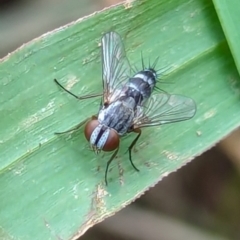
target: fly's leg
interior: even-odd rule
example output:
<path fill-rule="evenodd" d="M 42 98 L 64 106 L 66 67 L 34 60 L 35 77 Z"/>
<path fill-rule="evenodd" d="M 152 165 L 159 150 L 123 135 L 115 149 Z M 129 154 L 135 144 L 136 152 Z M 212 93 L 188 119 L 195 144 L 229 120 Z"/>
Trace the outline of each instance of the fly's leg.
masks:
<path fill-rule="evenodd" d="M 98 93 L 100 94 L 90 94 L 82 96 L 78 96 L 71 92 L 65 88 L 55 79 L 54 78 L 54 82 L 65 91 L 74 97 L 79 100 L 87 99 L 89 98 L 102 96 L 102 94 Z"/>
<path fill-rule="evenodd" d="M 118 152 L 119 148 L 118 147 L 112 155 L 110 159 L 108 160 L 105 172 L 105 181 L 106 187 L 108 184 L 107 179 L 107 175 L 109 167 L 109 166 L 113 160 L 116 156 Z"/>
<path fill-rule="evenodd" d="M 61 132 L 56 132 L 53 134 L 59 135 L 64 134 L 75 131 L 79 129 L 81 127 L 88 121 L 89 121 L 89 119 L 85 119 L 85 120 L 81 122 L 72 128 L 68 130 Z M 93 120 L 98 118 L 96 116 L 92 116 L 91 120 L 92 119 Z"/>
<path fill-rule="evenodd" d="M 83 121 L 72 128 L 68 130 L 61 132 L 56 132 L 53 134 L 59 135 L 64 134 L 75 131 L 77 130 L 85 124 L 88 120 L 89 119 L 87 119 Z"/>
<path fill-rule="evenodd" d="M 132 161 L 132 155 L 131 153 L 132 149 L 138 140 L 141 135 L 141 129 L 134 129 L 134 132 L 139 134 L 137 136 L 136 138 L 135 138 L 131 144 L 128 149 L 129 153 L 129 159 L 131 163 L 131 164 L 136 171 L 140 171 L 139 170 L 134 164 Z"/>

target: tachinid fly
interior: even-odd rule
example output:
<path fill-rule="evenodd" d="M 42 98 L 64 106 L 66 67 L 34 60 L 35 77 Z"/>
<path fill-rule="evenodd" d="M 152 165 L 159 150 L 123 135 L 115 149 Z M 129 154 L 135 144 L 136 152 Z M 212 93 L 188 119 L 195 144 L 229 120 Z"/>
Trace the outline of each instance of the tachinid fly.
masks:
<path fill-rule="evenodd" d="M 155 88 L 158 75 L 155 69 L 155 64 L 149 68 L 145 68 L 143 63 L 143 69 L 131 78 L 131 68 L 129 64 L 121 38 L 116 32 L 109 32 L 104 35 L 101 42 L 102 54 L 102 75 L 103 93 L 99 94 L 81 96 L 77 96 L 66 89 L 55 79 L 54 81 L 63 89 L 76 98 L 80 100 L 93 97 L 102 96 L 101 106 L 99 112 L 86 123 L 85 130 L 85 136 L 94 151 L 98 154 L 101 150 L 106 151 L 114 151 L 110 159 L 108 160 L 105 172 L 105 182 L 107 186 L 107 176 L 109 165 L 118 153 L 120 141 L 120 137 L 128 133 L 133 132 L 137 133 L 136 137 L 128 148 L 129 155 L 129 159 L 134 169 L 138 171 L 132 161 L 131 151 L 141 134 L 141 128 L 186 120 L 192 118 L 196 111 L 196 106 L 193 100 L 184 96 L 178 95 L 173 95 L 163 92 L 152 93 Z M 69 132 L 81 127 L 83 122 L 74 128 L 57 134 Z"/>

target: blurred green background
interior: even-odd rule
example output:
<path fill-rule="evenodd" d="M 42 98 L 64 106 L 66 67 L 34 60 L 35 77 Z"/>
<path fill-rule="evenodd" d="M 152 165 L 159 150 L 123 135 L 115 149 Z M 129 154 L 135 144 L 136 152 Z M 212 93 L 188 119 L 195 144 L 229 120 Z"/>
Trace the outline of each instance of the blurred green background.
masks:
<path fill-rule="evenodd" d="M 240 179 L 239 175 L 240 165 L 240 131 L 238 130 L 232 134 L 217 145 L 217 146 L 195 159 L 184 167 L 176 172 L 171 174 L 163 180 L 134 203 L 112 217 L 90 229 L 81 239 L 162 239 L 166 240 L 197 239 L 240 239 Z M 120 2 L 116 0 L 40 0 L 36 1 L 24 0 L 6 1 L 0 1 L 0 58 L 1 58 L 32 39 L 63 25 L 111 5 Z"/>

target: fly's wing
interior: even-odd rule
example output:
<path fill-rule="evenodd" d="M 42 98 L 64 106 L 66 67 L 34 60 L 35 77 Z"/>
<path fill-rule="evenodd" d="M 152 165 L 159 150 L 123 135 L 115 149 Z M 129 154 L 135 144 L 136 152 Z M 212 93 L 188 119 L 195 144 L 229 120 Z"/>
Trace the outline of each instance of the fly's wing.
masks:
<path fill-rule="evenodd" d="M 142 127 L 154 126 L 163 124 L 168 123 L 183 121 L 191 118 L 195 115 L 196 109 L 196 105 L 194 101 L 190 98 L 184 96 L 178 95 L 172 95 L 165 93 L 154 94 L 149 100 L 148 103 L 145 107 L 139 107 L 137 110 L 133 126 L 134 129 Z"/>
<path fill-rule="evenodd" d="M 110 103 L 114 100 L 121 95 L 121 90 L 124 84 L 130 76 L 130 70 L 131 70 L 125 51 L 121 38 L 116 32 L 109 32 L 104 35 L 102 39 L 102 71 L 103 77 L 102 75 L 103 80 L 104 100 L 103 98 L 104 103 Z"/>

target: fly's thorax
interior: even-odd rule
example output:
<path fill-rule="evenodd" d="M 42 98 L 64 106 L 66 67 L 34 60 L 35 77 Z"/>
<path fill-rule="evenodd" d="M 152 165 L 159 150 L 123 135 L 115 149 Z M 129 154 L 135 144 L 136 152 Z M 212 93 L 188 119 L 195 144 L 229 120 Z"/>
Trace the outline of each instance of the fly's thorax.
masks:
<path fill-rule="evenodd" d="M 98 118 L 99 123 L 104 125 L 115 130 L 120 136 L 124 135 L 128 130 L 132 124 L 134 116 L 134 109 L 136 108 L 136 104 L 134 99 L 125 95 L 126 96 L 123 96 L 118 100 L 110 104 L 106 107 L 105 106 L 99 111 Z"/>
<path fill-rule="evenodd" d="M 99 123 L 98 119 L 93 119 L 88 122 L 85 127 L 85 136 L 88 141 L 95 151 L 96 149 L 97 153 L 99 150 L 108 151 L 112 151 L 118 148 L 119 144 L 119 136 L 118 134 L 115 130 L 108 127 L 104 125 Z"/>

